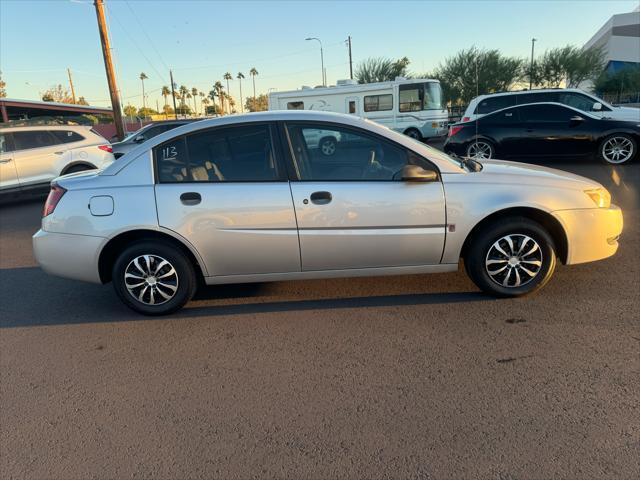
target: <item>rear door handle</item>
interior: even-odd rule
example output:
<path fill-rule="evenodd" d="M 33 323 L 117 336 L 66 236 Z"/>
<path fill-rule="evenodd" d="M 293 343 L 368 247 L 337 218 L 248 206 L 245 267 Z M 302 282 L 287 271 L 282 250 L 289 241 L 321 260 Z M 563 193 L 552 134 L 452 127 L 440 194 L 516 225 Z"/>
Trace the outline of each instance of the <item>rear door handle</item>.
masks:
<path fill-rule="evenodd" d="M 0 164 L 4 164 L 8 163 L 12 161 L 12 158 L 7 158 L 9 159 L 4 159 L 0 160 Z"/>
<path fill-rule="evenodd" d="M 311 202 L 317 205 L 324 205 L 330 203 L 332 199 L 332 195 L 330 192 L 324 191 L 320 191 L 316 192 L 313 192 L 310 196 L 310 198 Z"/>
<path fill-rule="evenodd" d="M 182 194 L 181 193 L 180 199 L 183 204 L 190 206 L 200 204 L 202 199 L 200 194 L 196 192 L 186 192 Z"/>
<path fill-rule="evenodd" d="M 64 151 L 57 151 L 55 152 L 54 153 L 54 154 L 59 155 L 61 155 L 65 153 Z"/>

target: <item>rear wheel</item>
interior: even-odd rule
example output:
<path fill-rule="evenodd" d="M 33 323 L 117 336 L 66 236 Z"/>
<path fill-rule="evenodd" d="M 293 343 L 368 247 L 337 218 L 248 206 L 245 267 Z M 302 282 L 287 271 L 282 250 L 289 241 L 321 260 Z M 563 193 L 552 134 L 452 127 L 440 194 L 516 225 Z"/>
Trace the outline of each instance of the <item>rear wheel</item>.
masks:
<path fill-rule="evenodd" d="M 465 257 L 465 267 L 469 276 L 479 288 L 490 294 L 501 297 L 513 297 L 528 294 L 540 289 L 549 281 L 555 269 L 556 259 L 553 241 L 548 232 L 539 224 L 526 218 L 514 217 L 489 225 L 474 235 Z"/>
<path fill-rule="evenodd" d="M 601 160 L 609 164 L 620 164 L 625 163 L 633 159 L 637 152 L 637 145 L 635 141 L 631 136 L 624 134 L 613 134 L 604 140 L 599 147 L 598 153 Z"/>
<path fill-rule="evenodd" d="M 197 284 L 194 268 L 191 262 L 184 253 L 172 246 L 165 243 L 143 241 L 134 244 L 127 248 L 119 255 L 113 266 L 112 279 L 116 293 L 125 305 L 137 312 L 146 315 L 165 315 L 176 311 L 183 307 L 194 295 Z"/>
<path fill-rule="evenodd" d="M 422 141 L 423 138 L 421 134 L 417 129 L 412 128 L 405 131 L 404 134 L 416 140 L 421 141 Z"/>
<path fill-rule="evenodd" d="M 494 157 L 495 153 L 495 149 L 492 143 L 486 140 L 479 139 L 474 141 L 467 147 L 466 154 L 467 157 L 472 158 L 476 160 L 488 160 Z"/>

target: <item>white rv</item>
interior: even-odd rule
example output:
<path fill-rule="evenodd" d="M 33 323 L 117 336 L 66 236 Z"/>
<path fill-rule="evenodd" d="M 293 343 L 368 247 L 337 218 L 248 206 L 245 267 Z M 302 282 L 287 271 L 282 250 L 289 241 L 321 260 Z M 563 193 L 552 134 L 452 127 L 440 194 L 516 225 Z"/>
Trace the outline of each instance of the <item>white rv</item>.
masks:
<path fill-rule="evenodd" d="M 440 81 L 427 79 L 407 79 L 398 76 L 394 81 L 366 84 L 359 84 L 353 80 L 339 80 L 335 86 L 314 88 L 304 87 L 300 90 L 269 93 L 269 110 L 316 110 L 359 115 L 417 139 L 424 139 L 442 136 L 447 134 L 448 112 L 442 101 Z"/>

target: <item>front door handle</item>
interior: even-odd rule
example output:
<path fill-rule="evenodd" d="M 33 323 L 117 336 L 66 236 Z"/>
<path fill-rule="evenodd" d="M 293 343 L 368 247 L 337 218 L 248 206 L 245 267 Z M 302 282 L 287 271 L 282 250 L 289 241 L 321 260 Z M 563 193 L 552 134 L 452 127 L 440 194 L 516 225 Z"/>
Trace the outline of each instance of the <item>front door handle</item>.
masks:
<path fill-rule="evenodd" d="M 4 159 L 0 160 L 0 164 L 4 164 L 8 163 L 12 161 L 12 158 L 7 158 L 9 159 Z"/>
<path fill-rule="evenodd" d="M 54 153 L 54 154 L 59 155 L 61 155 L 65 153 L 64 151 L 57 151 L 55 152 Z"/>
<path fill-rule="evenodd" d="M 310 197 L 311 202 L 317 205 L 324 205 L 330 203 L 332 199 L 332 195 L 330 192 L 324 191 L 319 191 L 311 194 Z"/>
<path fill-rule="evenodd" d="M 186 192 L 182 194 L 181 193 L 180 199 L 183 204 L 190 206 L 200 204 L 202 199 L 200 194 L 196 192 Z"/>

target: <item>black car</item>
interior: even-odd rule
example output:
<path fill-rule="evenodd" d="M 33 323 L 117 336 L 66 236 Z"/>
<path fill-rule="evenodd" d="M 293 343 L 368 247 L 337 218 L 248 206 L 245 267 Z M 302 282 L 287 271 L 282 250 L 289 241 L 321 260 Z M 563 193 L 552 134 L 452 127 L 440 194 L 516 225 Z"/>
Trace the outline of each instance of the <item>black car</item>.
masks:
<path fill-rule="evenodd" d="M 116 159 L 122 156 L 139 144 L 160 134 L 196 120 L 183 119 L 185 120 L 179 120 L 156 122 L 146 125 L 140 129 L 126 137 L 123 141 L 112 144 L 113 154 Z"/>
<path fill-rule="evenodd" d="M 640 140 L 640 122 L 622 121 L 595 117 L 570 107 L 555 103 L 537 103 L 503 109 L 473 121 L 457 123 L 451 126 L 447 140 L 444 146 L 445 152 L 479 159 L 500 158 L 555 157 L 596 156 L 606 163 L 621 164 L 629 161 L 636 157 Z"/>

